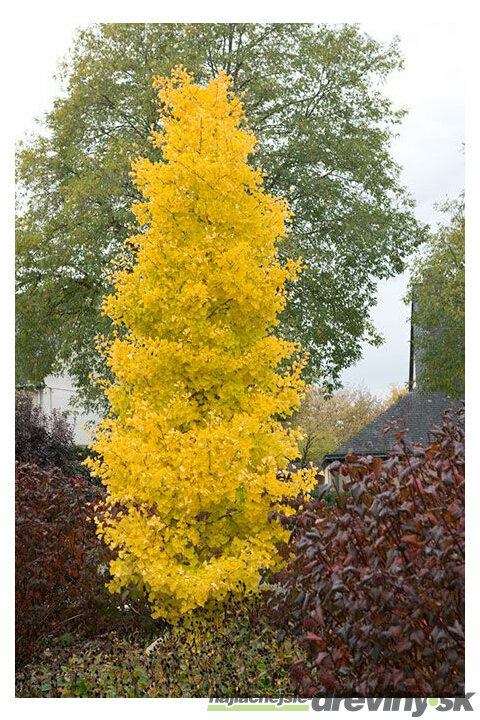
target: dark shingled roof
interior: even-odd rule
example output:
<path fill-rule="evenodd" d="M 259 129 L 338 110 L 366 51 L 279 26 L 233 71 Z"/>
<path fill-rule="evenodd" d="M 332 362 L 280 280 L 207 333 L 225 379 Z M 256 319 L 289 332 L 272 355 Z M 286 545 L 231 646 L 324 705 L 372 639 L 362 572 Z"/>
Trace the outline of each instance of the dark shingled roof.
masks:
<path fill-rule="evenodd" d="M 372 421 L 333 452 L 326 454 L 323 460 L 323 465 L 345 455 L 349 450 L 361 455 L 366 454 L 384 456 L 388 455 L 394 443 L 392 432 L 382 435 L 382 431 L 386 425 L 395 420 L 404 419 L 408 430 L 405 437 L 412 442 L 428 443 L 428 431 L 441 424 L 444 412 L 449 409 L 460 409 L 463 400 L 455 400 L 440 392 L 424 392 L 416 389 L 403 396 L 383 413 Z"/>

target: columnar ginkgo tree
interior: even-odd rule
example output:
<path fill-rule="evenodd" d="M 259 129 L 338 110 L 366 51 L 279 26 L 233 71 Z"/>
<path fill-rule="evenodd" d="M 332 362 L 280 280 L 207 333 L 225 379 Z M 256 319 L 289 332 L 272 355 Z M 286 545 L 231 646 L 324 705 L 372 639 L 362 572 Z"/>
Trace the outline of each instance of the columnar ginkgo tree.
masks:
<path fill-rule="evenodd" d="M 254 150 L 255 138 L 247 127 L 240 100 L 233 94 L 229 77 L 222 72 L 206 86 L 200 86 L 180 67 L 168 78 L 157 78 L 160 120 L 151 140 L 161 152 L 160 162 L 140 158 L 132 163 L 134 182 L 144 198 L 133 206 L 139 232 L 127 240 L 135 258 L 113 271 L 114 292 L 104 300 L 104 311 L 119 329 L 116 339 L 102 346 L 115 380 L 105 386 L 112 413 L 97 428 L 93 447 L 99 458 L 91 466 L 106 486 L 109 511 L 99 523 L 99 532 L 116 552 L 111 565 L 113 591 L 134 586 L 148 595 L 155 616 L 171 620 L 232 594 L 254 590 L 259 584 L 259 568 L 270 568 L 278 564 L 277 544 L 286 538 L 286 530 L 268 516 L 284 497 L 293 497 L 313 484 L 309 474 L 282 482 L 277 471 L 298 454 L 296 433 L 280 422 L 298 407 L 303 388 L 300 347 L 273 335 L 279 313 L 285 305 L 285 282 L 296 280 L 300 263 L 278 261 L 277 242 L 285 233 L 289 212 L 285 201 L 263 191 L 261 171 L 247 162 Z"/>

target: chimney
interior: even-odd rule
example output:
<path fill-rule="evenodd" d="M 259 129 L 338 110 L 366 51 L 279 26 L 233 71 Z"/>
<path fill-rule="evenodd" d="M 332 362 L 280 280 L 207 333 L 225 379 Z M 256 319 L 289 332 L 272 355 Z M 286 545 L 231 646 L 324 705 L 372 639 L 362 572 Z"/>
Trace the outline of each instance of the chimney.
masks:
<path fill-rule="evenodd" d="M 416 315 L 418 311 L 418 293 L 419 283 L 416 283 L 412 288 L 411 294 L 412 298 L 411 302 L 410 339 L 409 377 L 408 387 L 410 392 L 417 387 L 419 378 L 422 373 L 422 359 L 423 351 L 419 339 L 424 336 L 426 331 L 415 325 Z"/>
<path fill-rule="evenodd" d="M 410 341 L 409 364 L 409 374 L 408 389 L 410 393 L 414 389 L 416 380 L 415 373 L 415 347 L 414 342 L 415 338 L 413 317 L 414 311 L 414 301 L 412 296 L 411 308 L 410 329 Z"/>

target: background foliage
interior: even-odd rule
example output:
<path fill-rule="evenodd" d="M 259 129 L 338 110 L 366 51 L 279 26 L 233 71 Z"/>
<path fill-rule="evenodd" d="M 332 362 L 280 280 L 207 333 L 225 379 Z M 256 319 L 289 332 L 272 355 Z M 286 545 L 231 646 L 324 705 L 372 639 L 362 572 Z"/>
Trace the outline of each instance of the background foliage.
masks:
<path fill-rule="evenodd" d="M 383 46 L 353 26 L 315 26 L 308 24 L 97 24 L 80 31 L 60 73 L 65 93 L 56 100 L 37 135 L 25 141 L 19 148 L 17 174 L 19 185 L 17 236 L 17 374 L 20 380 L 39 381 L 64 365 L 83 388 L 94 392 L 87 377 L 94 369 L 103 372 L 94 350 L 94 335 L 109 330 L 109 320 L 99 317 L 100 300 L 109 287 L 103 271 L 131 231 L 130 205 L 139 197 L 129 178 L 129 157 L 143 155 L 158 161 L 161 151 L 150 148 L 147 137 L 157 121 L 151 79 L 154 74 L 166 74 L 180 61 L 202 82 L 216 75 L 221 67 L 231 74 L 236 92 L 246 91 L 246 113 L 260 145 L 255 162 L 268 171 L 267 190 L 287 196 L 295 213 L 292 233 L 281 249 L 284 257 L 303 257 L 308 267 L 292 291 L 278 331 L 310 350 L 309 374 L 331 388 L 337 383 L 341 370 L 360 358 L 362 340 L 380 341 L 369 320 L 369 310 L 375 300 L 377 279 L 393 276 L 403 269 L 404 259 L 424 235 L 413 216 L 411 201 L 399 181 L 399 169 L 390 155 L 390 143 L 403 115 L 382 92 L 382 83 L 403 64 L 396 44 Z"/>
<path fill-rule="evenodd" d="M 321 461 L 325 454 L 332 452 L 387 408 L 395 398 L 397 391 L 387 398 L 379 398 L 362 387 L 346 387 L 337 391 L 332 396 L 326 396 L 321 387 L 312 385 L 294 418 L 294 422 L 300 429 L 303 435 L 303 439 L 300 443 L 301 457 L 302 464 L 306 464 L 312 461 Z"/>
<path fill-rule="evenodd" d="M 418 386 L 426 390 L 443 391 L 453 397 L 462 396 L 465 388 L 465 204 L 463 195 L 455 201 L 442 205 L 443 212 L 450 214 L 450 219 L 433 234 L 413 266 L 410 287 L 410 299 L 414 300 L 413 320 L 415 328 L 415 337 Z"/>

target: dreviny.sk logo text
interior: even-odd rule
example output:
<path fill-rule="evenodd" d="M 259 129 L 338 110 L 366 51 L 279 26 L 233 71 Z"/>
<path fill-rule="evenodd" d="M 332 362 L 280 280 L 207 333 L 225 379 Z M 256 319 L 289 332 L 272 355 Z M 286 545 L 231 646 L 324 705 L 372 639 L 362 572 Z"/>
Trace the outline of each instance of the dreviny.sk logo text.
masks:
<path fill-rule="evenodd" d="M 467 693 L 464 697 L 446 698 L 341 698 L 336 697 L 314 698 L 310 700 L 295 697 L 287 698 L 280 697 L 276 698 L 257 697 L 253 698 L 210 698 L 207 711 L 300 711 L 333 712 L 342 710 L 353 712 L 362 710 L 386 712 L 390 711 L 395 712 L 402 711 L 411 713 L 414 718 L 421 717 L 428 708 L 441 712 L 450 711 L 456 712 L 463 711 L 473 711 L 471 699 L 475 693 Z"/>

